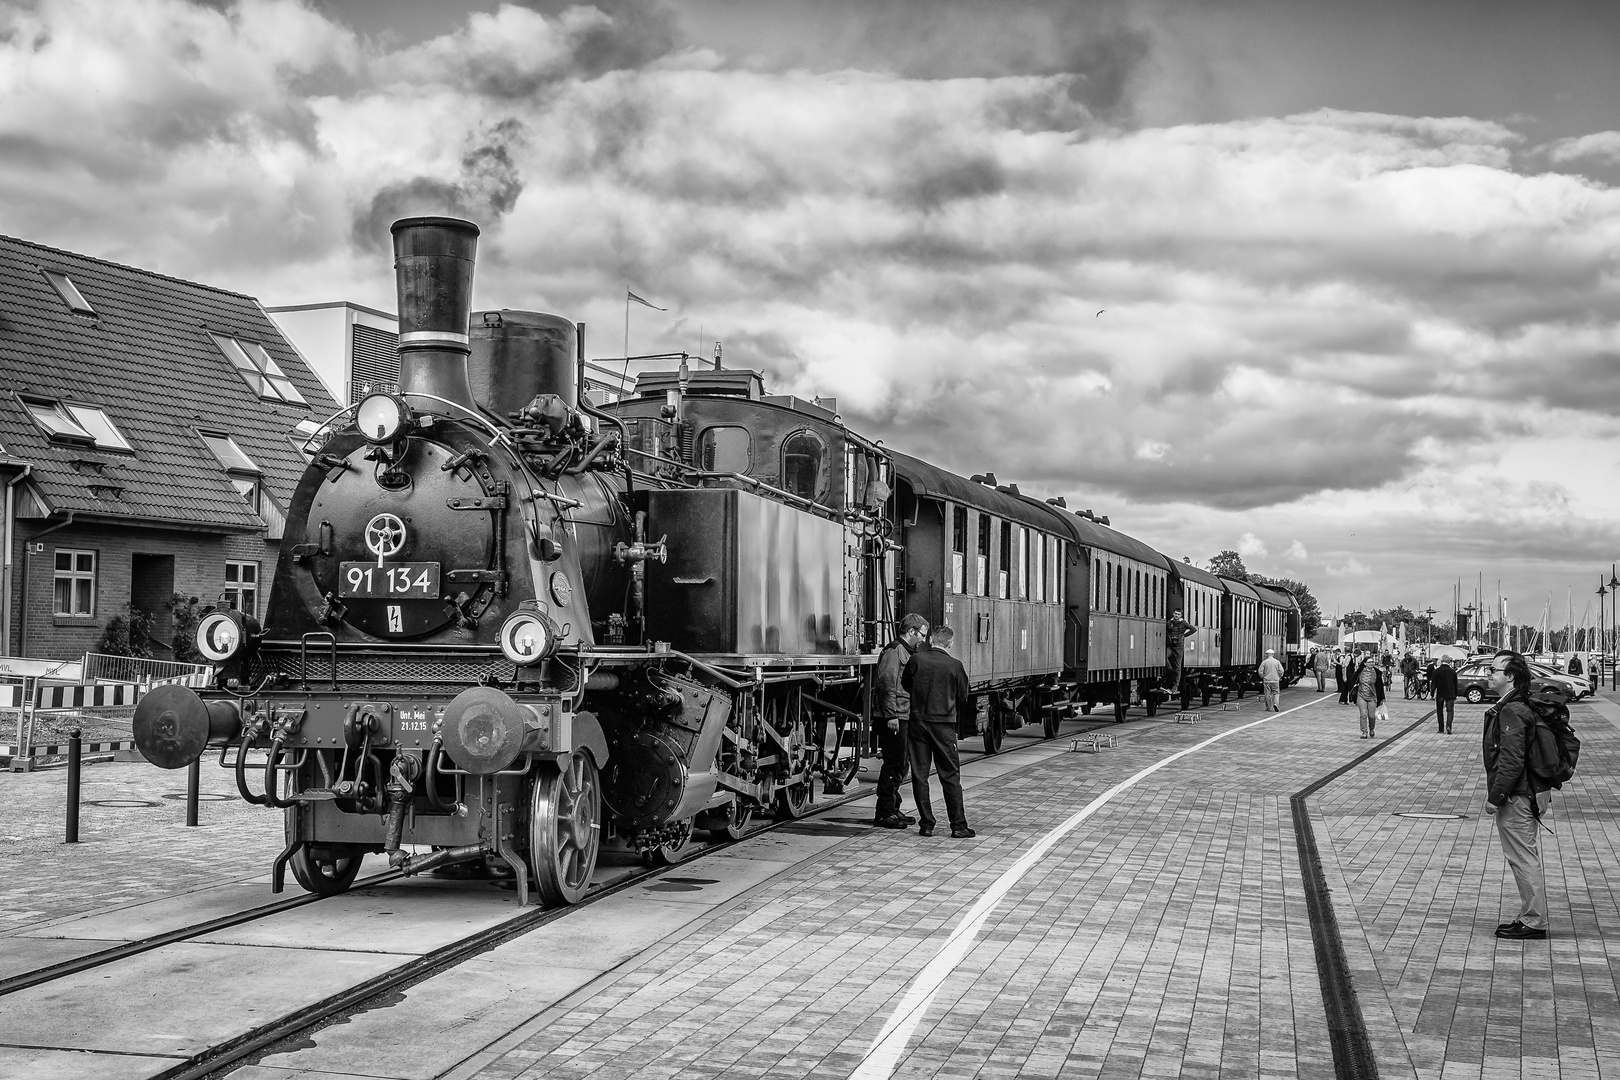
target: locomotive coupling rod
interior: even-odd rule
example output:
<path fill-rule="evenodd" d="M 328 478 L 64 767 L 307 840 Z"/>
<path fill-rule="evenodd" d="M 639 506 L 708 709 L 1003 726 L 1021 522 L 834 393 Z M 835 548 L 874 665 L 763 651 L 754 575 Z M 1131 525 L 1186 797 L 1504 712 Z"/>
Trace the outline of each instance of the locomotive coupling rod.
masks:
<path fill-rule="evenodd" d="M 819 706 L 852 719 L 861 720 L 860 714 L 827 702 L 815 695 L 808 692 L 802 692 L 802 696 L 807 700 Z"/>
<path fill-rule="evenodd" d="M 663 655 L 671 656 L 689 663 L 695 668 L 702 671 L 731 688 L 736 689 L 749 689 L 756 685 L 755 680 L 737 680 L 720 669 L 705 663 L 687 654 L 670 647 Z"/>

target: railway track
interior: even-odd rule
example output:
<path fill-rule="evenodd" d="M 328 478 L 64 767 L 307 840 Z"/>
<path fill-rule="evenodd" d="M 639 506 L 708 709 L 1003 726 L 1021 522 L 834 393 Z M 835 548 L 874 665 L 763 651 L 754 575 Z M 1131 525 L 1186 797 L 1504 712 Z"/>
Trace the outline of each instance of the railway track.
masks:
<path fill-rule="evenodd" d="M 863 784 L 860 790 L 816 804 L 805 816 L 760 824 L 739 841 L 713 841 L 692 845 L 673 866 L 636 868 L 596 887 L 580 904 L 564 908 L 523 910 L 515 916 L 430 949 L 391 969 L 278 1016 L 145 1075 L 170 1080 L 196 1080 L 218 1076 L 326 1024 L 361 1011 L 387 995 L 395 995 L 420 982 L 534 930 L 679 868 L 698 858 L 770 832 L 798 824 L 872 795 L 874 789 Z M 30 990 L 45 988 L 80 974 L 226 931 L 240 929 L 285 913 L 402 880 L 400 872 L 389 871 L 358 880 L 347 893 L 331 897 L 300 894 L 115 945 L 0 979 L 0 1000 Z M 1055 745 L 1055 740 L 1013 734 L 994 756 L 979 750 L 962 752 L 964 765 L 993 756 L 1004 758 Z M 1110 721 L 1079 725 L 1064 735 L 1115 725 Z"/>

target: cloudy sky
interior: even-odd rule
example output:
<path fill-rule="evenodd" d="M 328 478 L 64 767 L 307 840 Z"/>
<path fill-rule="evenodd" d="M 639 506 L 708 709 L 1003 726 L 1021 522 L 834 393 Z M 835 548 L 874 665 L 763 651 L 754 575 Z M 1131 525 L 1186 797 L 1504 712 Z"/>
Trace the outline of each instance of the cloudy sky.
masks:
<path fill-rule="evenodd" d="M 0 232 L 248 292 L 273 305 L 343 299 L 393 309 L 386 226 L 405 213 L 454 212 L 482 225 L 477 303 L 552 310 L 591 324 L 594 355 L 620 354 L 626 287 L 671 310 L 632 312 L 632 352 L 725 345 L 727 364 L 764 369 L 772 390 L 836 396 L 847 423 L 965 473 L 990 469 L 1029 492 L 1064 495 L 1176 557 L 1240 548 L 1252 569 L 1309 582 L 1329 612 L 1396 604 L 1449 609 L 1452 580 L 1501 579 L 1517 622 L 1574 588 L 1577 621 L 1620 546 L 1620 109 L 1620 4 L 1479 0 L 1211 0 L 1195 3 L 938 0 L 599 0 L 593 5 L 425 0 L 0 0 Z"/>

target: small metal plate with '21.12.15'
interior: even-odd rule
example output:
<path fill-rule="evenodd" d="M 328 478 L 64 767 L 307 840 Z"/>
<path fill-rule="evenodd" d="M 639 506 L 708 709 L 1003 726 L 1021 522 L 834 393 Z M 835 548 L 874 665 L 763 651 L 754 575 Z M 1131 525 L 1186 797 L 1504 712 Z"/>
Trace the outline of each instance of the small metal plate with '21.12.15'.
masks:
<path fill-rule="evenodd" d="M 437 599 L 440 595 L 440 562 L 404 562 L 379 565 L 374 562 L 345 561 L 340 564 L 339 597 L 410 599 Z"/>

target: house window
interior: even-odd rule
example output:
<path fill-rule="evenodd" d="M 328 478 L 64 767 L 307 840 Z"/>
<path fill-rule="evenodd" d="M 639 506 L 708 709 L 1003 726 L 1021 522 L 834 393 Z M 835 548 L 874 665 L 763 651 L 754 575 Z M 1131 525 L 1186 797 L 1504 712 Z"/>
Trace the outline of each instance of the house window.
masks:
<path fill-rule="evenodd" d="M 245 342 L 232 337 L 210 333 L 211 338 L 257 396 L 265 400 L 284 401 L 299 405 L 308 405 L 276 362 L 259 343 Z"/>
<path fill-rule="evenodd" d="M 24 401 L 25 405 L 33 418 L 52 440 L 92 445 L 99 449 L 132 452 L 130 446 L 104 411 L 96 407 L 53 401 Z"/>
<path fill-rule="evenodd" d="M 94 616 L 94 604 L 96 553 L 92 551 L 57 549 L 55 553 L 54 594 L 54 613 L 59 616 Z"/>
<path fill-rule="evenodd" d="M 706 471 L 724 473 L 748 473 L 752 467 L 751 454 L 751 435 L 745 427 L 727 425 L 707 428 L 699 438 L 699 466 Z"/>
<path fill-rule="evenodd" d="M 781 452 L 781 483 L 784 490 L 808 500 L 814 500 L 819 492 L 824 450 L 821 440 L 810 431 L 800 430 L 783 440 Z"/>
<path fill-rule="evenodd" d="M 241 449 L 230 435 L 216 432 L 198 431 L 199 435 L 219 462 L 224 467 L 231 482 L 254 512 L 259 514 L 261 501 L 261 472 L 257 466 Z"/>
<path fill-rule="evenodd" d="M 960 594 L 965 591 L 965 558 L 967 542 L 968 514 L 966 507 L 955 506 L 952 513 L 953 527 L 952 531 L 951 578 L 953 592 Z"/>
<path fill-rule="evenodd" d="M 989 569 L 991 548 L 992 525 L 990 516 L 982 514 L 978 518 L 977 552 L 976 559 L 976 588 L 979 596 L 988 596 L 990 589 Z"/>
<path fill-rule="evenodd" d="M 249 562 L 227 561 L 225 565 L 225 580 L 224 599 L 228 607 L 257 619 L 257 605 L 259 562 Z"/>
<path fill-rule="evenodd" d="M 77 287 L 65 273 L 56 271 L 46 270 L 44 276 L 73 313 L 96 317 L 97 312 L 84 297 Z"/>

